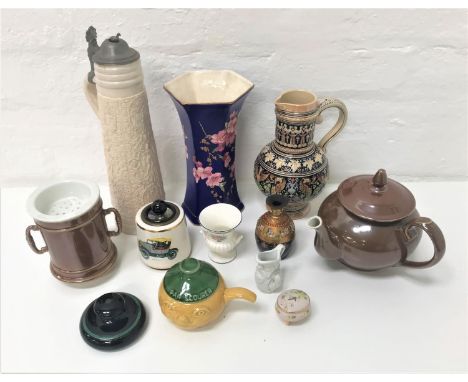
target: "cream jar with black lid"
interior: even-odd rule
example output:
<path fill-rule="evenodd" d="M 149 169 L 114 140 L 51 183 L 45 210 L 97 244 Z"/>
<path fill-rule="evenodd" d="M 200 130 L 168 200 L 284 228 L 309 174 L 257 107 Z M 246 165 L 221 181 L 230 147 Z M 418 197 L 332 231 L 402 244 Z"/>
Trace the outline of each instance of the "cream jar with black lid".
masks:
<path fill-rule="evenodd" d="M 191 252 L 191 245 L 184 211 L 181 206 L 173 202 L 161 200 L 157 200 L 152 203 L 145 205 L 137 212 L 136 219 L 136 223 L 138 246 L 140 255 L 143 262 L 150 267 L 157 269 L 168 269 L 175 264 L 189 257 Z"/>

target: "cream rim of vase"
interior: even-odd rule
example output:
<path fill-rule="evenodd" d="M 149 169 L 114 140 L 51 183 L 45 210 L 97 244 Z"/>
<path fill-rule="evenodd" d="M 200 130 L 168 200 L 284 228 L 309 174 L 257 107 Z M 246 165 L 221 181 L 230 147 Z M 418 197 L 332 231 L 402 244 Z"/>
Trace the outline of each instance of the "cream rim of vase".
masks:
<path fill-rule="evenodd" d="M 61 223 L 79 217 L 85 213 L 99 201 L 100 195 L 98 186 L 94 183 L 86 181 L 74 180 L 68 180 L 57 182 L 50 182 L 36 189 L 29 197 L 27 201 L 27 211 L 34 220 L 49 223 Z"/>
<path fill-rule="evenodd" d="M 215 233 L 226 233 L 235 229 L 242 221 L 242 213 L 238 208 L 230 204 L 224 203 L 216 203 L 204 208 L 199 215 L 199 220 L 202 227 L 208 231 Z"/>
<path fill-rule="evenodd" d="M 174 98 L 183 105 L 198 104 L 204 105 L 215 104 L 231 104 L 235 102 L 253 88 L 254 84 L 234 71 L 230 70 L 198 70 L 184 73 L 164 84 L 164 89 Z"/>
<path fill-rule="evenodd" d="M 318 105 L 318 99 L 315 94 L 305 90 L 297 89 L 299 90 L 289 90 L 282 93 L 275 101 L 276 108 L 283 111 L 294 112 L 309 112 L 317 109 Z"/>

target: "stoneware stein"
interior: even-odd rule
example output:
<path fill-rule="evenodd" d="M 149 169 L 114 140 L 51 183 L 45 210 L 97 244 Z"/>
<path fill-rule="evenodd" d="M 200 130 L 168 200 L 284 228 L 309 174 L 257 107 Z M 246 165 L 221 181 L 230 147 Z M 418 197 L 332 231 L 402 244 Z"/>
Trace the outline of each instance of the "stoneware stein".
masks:
<path fill-rule="evenodd" d="M 162 313 L 177 326 L 183 329 L 196 329 L 207 325 L 215 321 L 223 312 L 226 304 L 235 299 L 242 299 L 253 303 L 257 300 L 255 293 L 243 287 L 226 288 L 223 278 L 213 266 L 206 262 L 192 258 L 188 258 L 170 268 L 164 277 L 159 289 L 159 303 Z"/>
<path fill-rule="evenodd" d="M 426 268 L 437 264 L 442 258 L 445 252 L 445 239 L 439 227 L 430 218 L 420 217 L 413 194 L 403 185 L 387 177 L 386 171 L 380 168 L 375 175 L 360 175 L 349 178 L 342 182 L 336 191 L 329 195 L 319 208 L 318 215 L 309 220 L 309 226 L 316 231 L 314 244 L 318 254 L 328 259 L 338 260 L 349 267 L 359 270 L 368 271 L 397 266 L 405 266 L 415 268 Z M 434 252 L 431 259 L 424 261 L 412 261 L 407 258 L 418 244 L 423 230 L 427 233 L 434 245 Z"/>
<path fill-rule="evenodd" d="M 323 188 L 328 178 L 328 161 L 325 154 L 325 149 L 330 140 L 336 136 L 345 126 L 347 118 L 347 109 L 342 101 L 331 98 L 325 98 L 321 103 L 315 94 L 302 90 L 292 90 L 284 93 L 276 99 L 275 105 L 276 121 L 276 133 L 275 140 L 266 145 L 257 157 L 254 167 L 254 176 L 258 187 L 266 195 L 280 194 L 288 197 L 289 202 L 285 208 L 292 218 L 302 218 L 308 213 L 308 202 L 317 196 Z M 317 144 L 313 140 L 316 123 L 320 123 L 322 112 L 330 108 L 336 108 L 339 113 L 337 121 L 330 131 L 326 133 Z"/>
<path fill-rule="evenodd" d="M 201 233 L 204 235 L 205 241 L 210 251 L 209 255 L 211 260 L 217 263 L 226 263 L 232 261 L 237 256 L 237 252 L 236 248 L 244 236 L 235 231 L 235 228 L 241 223 L 242 215 L 239 209 L 229 204 L 219 203 L 206 207 L 200 214 L 199 218 L 202 229 Z"/>
<path fill-rule="evenodd" d="M 163 85 L 174 103 L 182 124 L 184 140 L 181 150 L 185 147 L 186 159 L 186 175 L 187 181 L 185 197 L 182 205 L 190 221 L 194 224 L 199 225 L 199 213 L 206 207 L 214 203 L 226 203 L 231 204 L 243 211 L 244 206 L 239 197 L 236 184 L 235 147 L 238 128 L 239 114 L 243 104 L 254 85 L 250 81 L 231 70 L 201 70 L 184 73 Z"/>
<path fill-rule="evenodd" d="M 173 202 L 160 200 L 154 202 L 142 207 L 138 212 L 136 216 L 137 236 L 138 246 L 142 261 L 147 265 L 156 269 L 168 269 L 176 263 L 181 261 L 190 256 L 191 250 L 190 238 L 186 221 L 184 211 L 179 205 Z"/>
<path fill-rule="evenodd" d="M 103 209 L 98 187 L 93 183 L 82 181 L 71 180 L 57 183 L 50 183 L 35 190 L 27 200 L 27 209 L 36 224 L 26 227 L 26 239 L 31 249 L 38 254 L 49 252 L 50 256 L 50 268 L 53 275 L 61 281 L 77 283 L 93 279 L 107 272 L 116 260 L 117 250 L 109 237 L 118 235 L 121 231 L 122 225 L 119 213 L 116 209 L 112 208 Z M 109 231 L 104 217 L 110 213 L 114 213 L 117 225 L 117 231 Z M 42 248 L 38 248 L 32 235 L 32 231 L 40 231 L 46 245 Z"/>
<path fill-rule="evenodd" d="M 165 195 L 151 122 L 139 52 L 129 46 L 118 34 L 107 39 L 98 47 L 96 30 L 91 25 L 86 34 L 88 45 L 88 53 L 91 69 L 85 81 L 84 89 L 87 100 L 101 122 L 104 151 L 112 203 L 122 215 L 123 232 L 127 234 L 135 234 L 135 215 L 140 207 L 157 199 L 164 199 Z"/>
<path fill-rule="evenodd" d="M 280 267 L 281 257 L 286 247 L 280 243 L 272 250 L 260 252 L 257 255 L 257 265 L 255 275 L 255 281 L 259 290 L 266 293 L 271 293 L 281 288 L 282 280 Z"/>

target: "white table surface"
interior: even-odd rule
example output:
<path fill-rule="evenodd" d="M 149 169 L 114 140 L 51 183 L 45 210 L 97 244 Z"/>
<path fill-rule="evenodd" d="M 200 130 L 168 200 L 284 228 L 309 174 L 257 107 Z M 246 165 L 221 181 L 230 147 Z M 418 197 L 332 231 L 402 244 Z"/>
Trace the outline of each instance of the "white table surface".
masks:
<path fill-rule="evenodd" d="M 183 331 L 174 326 L 161 314 L 157 300 L 157 289 L 165 272 L 147 268 L 139 259 L 135 236 L 121 235 L 113 239 L 119 250 L 117 265 L 109 275 L 83 286 L 68 285 L 57 280 L 50 274 L 48 254 L 36 255 L 28 248 L 23 230 L 32 222 L 25 209 L 25 201 L 33 188 L 5 188 L 1 190 L 1 367 L 4 372 L 295 372 L 467 372 L 467 364 L 467 211 L 468 183 L 461 182 L 405 183 L 415 194 L 418 210 L 438 223 L 446 237 L 447 251 L 443 260 L 431 269 L 396 268 L 370 273 L 351 271 L 338 263 L 328 262 L 317 255 L 313 246 L 314 232 L 307 228 L 304 220 L 296 221 L 296 248 L 289 258 L 281 263 L 284 274 L 283 289 L 296 288 L 305 290 L 311 297 L 313 314 L 308 320 L 297 326 L 286 326 L 275 316 L 274 305 L 278 293 L 269 295 L 258 291 L 254 281 L 256 247 L 254 233 L 255 221 L 264 211 L 264 200 L 253 184 L 240 184 L 240 194 L 246 206 L 240 228 L 246 237 L 239 248 L 238 258 L 229 264 L 215 266 L 223 275 L 228 286 L 240 286 L 252 289 L 258 296 L 256 305 L 237 300 L 228 305 L 222 318 L 208 329 L 192 332 Z M 109 291 L 123 291 L 135 294 L 145 305 L 148 315 L 146 331 L 132 346 L 117 352 L 101 352 L 86 345 L 78 330 L 80 316 L 90 301 Z M 194 257 L 207 261 L 207 250 L 197 227 L 189 224 Z M 432 255 L 432 245 L 426 236 L 412 257 L 419 260 Z M 316 212 L 320 203 L 337 185 L 329 184 L 319 198 L 312 203 L 311 214 Z M 183 196 L 183 184 L 166 190 L 171 199 L 180 202 Z M 106 187 L 101 187 L 105 207 L 110 205 Z"/>

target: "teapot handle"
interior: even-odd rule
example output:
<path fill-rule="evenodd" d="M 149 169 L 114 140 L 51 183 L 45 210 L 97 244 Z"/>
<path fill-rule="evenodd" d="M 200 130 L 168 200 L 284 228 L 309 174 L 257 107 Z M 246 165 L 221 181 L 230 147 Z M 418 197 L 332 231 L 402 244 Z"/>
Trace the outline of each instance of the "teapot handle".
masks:
<path fill-rule="evenodd" d="M 256 301 L 256 294 L 248 289 L 239 287 L 235 287 L 231 288 L 226 288 L 224 291 L 224 297 L 225 303 L 227 303 L 232 300 L 235 299 L 243 299 L 253 303 Z"/>
<path fill-rule="evenodd" d="M 426 232 L 432 241 L 434 246 L 434 252 L 433 256 L 430 260 L 426 261 L 408 261 L 407 259 L 403 259 L 401 264 L 405 266 L 416 268 L 427 268 L 432 266 L 438 263 L 442 258 L 445 252 L 446 248 L 445 240 L 441 230 L 431 219 L 424 217 L 418 217 L 413 220 L 406 225 L 403 229 L 404 236 L 408 241 L 411 237 L 409 231 L 412 227 L 416 227 L 421 229 Z"/>
<path fill-rule="evenodd" d="M 344 103 L 338 99 L 330 98 L 326 98 L 320 105 L 317 111 L 317 115 L 316 119 L 320 120 L 321 114 L 323 111 L 329 108 L 337 108 L 339 112 L 338 119 L 336 123 L 322 138 L 318 144 L 318 146 L 324 150 L 329 141 L 337 135 L 342 130 L 346 123 L 348 114 L 347 109 Z"/>

